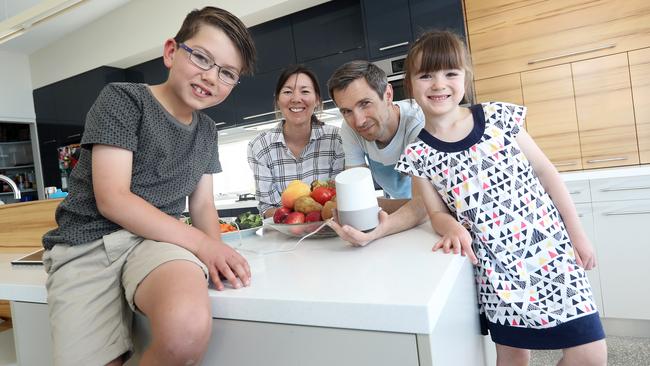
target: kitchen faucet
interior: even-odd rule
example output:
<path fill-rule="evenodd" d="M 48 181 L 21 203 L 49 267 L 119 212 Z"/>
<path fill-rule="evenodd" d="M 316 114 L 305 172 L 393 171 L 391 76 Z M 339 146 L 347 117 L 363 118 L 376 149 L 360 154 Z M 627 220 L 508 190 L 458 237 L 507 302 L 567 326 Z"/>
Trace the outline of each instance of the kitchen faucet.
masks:
<path fill-rule="evenodd" d="M 14 193 L 14 197 L 15 199 L 19 199 L 21 198 L 21 194 L 19 189 L 15 183 L 12 179 L 4 175 L 1 175 L 0 173 L 0 180 L 5 181 L 7 182 L 12 189 Z"/>

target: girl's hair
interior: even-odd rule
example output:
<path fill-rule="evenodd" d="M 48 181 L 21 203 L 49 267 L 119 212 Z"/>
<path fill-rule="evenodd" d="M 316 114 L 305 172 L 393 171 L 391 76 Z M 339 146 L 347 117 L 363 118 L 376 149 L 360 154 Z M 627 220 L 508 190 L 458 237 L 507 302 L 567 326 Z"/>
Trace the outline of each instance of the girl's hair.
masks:
<path fill-rule="evenodd" d="M 407 96 L 412 99 L 413 91 L 413 87 L 411 81 L 411 77 L 415 74 L 422 72 L 435 72 L 440 70 L 455 69 L 460 69 L 465 71 L 465 94 L 462 103 L 473 103 L 474 99 L 473 92 L 473 75 L 470 57 L 465 45 L 461 38 L 456 34 L 450 31 L 432 30 L 419 37 L 409 50 L 405 63 L 405 75 L 404 82 Z M 416 64 L 419 55 L 421 57 L 420 64 Z"/>
<path fill-rule="evenodd" d="M 317 76 L 308 68 L 301 64 L 299 65 L 291 65 L 284 69 L 277 81 L 274 93 L 274 103 L 277 105 L 281 90 L 291 75 L 303 74 L 309 77 L 312 82 L 316 97 L 317 105 L 315 110 L 319 110 L 322 109 L 322 102 L 319 84 Z M 311 115 L 311 123 L 320 125 L 324 124 L 316 117 L 315 113 Z"/>
<path fill-rule="evenodd" d="M 196 35 L 202 25 L 210 25 L 221 29 L 234 44 L 239 51 L 242 59 L 242 67 L 241 74 L 246 75 L 253 75 L 254 67 L 256 56 L 256 52 L 253 40 L 247 28 L 241 21 L 241 20 L 226 10 L 210 6 L 206 6 L 200 10 L 196 9 L 190 12 L 184 20 L 182 25 L 174 39 L 178 43 L 182 43 Z"/>

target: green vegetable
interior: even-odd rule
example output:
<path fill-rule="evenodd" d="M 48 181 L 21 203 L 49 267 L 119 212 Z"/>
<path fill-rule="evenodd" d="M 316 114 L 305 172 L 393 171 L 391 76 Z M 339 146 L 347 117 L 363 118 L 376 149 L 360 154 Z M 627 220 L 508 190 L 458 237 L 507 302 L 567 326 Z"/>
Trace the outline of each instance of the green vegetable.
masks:
<path fill-rule="evenodd" d="M 258 214 L 254 214 L 249 211 L 241 214 L 235 219 L 235 223 L 239 226 L 240 230 L 252 228 L 262 226 L 262 217 Z"/>

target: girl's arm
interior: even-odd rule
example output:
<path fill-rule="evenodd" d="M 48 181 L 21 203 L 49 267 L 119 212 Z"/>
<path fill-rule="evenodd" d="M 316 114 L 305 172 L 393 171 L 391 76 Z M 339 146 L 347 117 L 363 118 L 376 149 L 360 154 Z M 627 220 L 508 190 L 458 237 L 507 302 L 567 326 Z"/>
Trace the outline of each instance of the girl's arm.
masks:
<path fill-rule="evenodd" d="M 418 199 L 422 201 L 429 217 L 433 228 L 442 238 L 433 246 L 432 250 L 435 251 L 442 248 L 445 253 L 452 251 L 456 254 L 460 253 L 464 256 L 468 256 L 473 264 L 477 264 L 478 260 L 475 255 L 471 246 L 472 239 L 468 231 L 456 220 L 450 215 L 447 207 L 438 193 L 426 178 L 411 176 L 416 195 L 414 195 L 414 199 Z"/>
<path fill-rule="evenodd" d="M 544 188 L 551 198 L 558 210 L 564 222 L 574 248 L 576 260 L 578 265 L 588 270 L 596 267 L 596 260 L 593 248 L 588 237 L 581 226 L 575 206 L 565 185 L 555 167 L 549 160 L 525 130 L 521 129 L 516 138 L 517 143 L 530 163 Z"/>
<path fill-rule="evenodd" d="M 199 227 L 187 225 L 163 212 L 130 191 L 133 157 L 133 153 L 129 150 L 107 145 L 94 145 L 92 149 L 92 177 L 94 194 L 99 212 L 105 217 L 132 233 L 148 239 L 176 244 L 190 251 L 208 266 L 212 280 L 217 285 L 217 289 L 224 289 L 217 273 L 221 273 L 237 288 L 239 283 L 232 271 L 233 269 L 245 286 L 251 281 L 248 266 L 242 257 L 221 241 L 216 229 L 217 222 L 214 221 L 215 229 L 208 229 L 207 219 L 202 219 L 195 215 L 199 220 Z M 207 189 L 207 183 L 202 179 L 197 190 L 201 191 L 197 194 L 207 200 L 204 193 Z M 211 193 L 208 201 L 214 201 Z M 198 195 L 190 200 L 196 201 Z M 212 217 L 216 217 L 216 210 Z"/>

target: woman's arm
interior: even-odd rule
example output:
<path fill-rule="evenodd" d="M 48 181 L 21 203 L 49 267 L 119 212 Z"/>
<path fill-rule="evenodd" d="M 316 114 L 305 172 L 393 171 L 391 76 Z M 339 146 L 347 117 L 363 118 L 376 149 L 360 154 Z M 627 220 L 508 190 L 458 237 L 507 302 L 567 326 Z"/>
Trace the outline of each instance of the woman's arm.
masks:
<path fill-rule="evenodd" d="M 280 206 L 281 193 L 273 182 L 273 174 L 264 161 L 262 161 L 258 158 L 253 150 L 252 142 L 256 140 L 252 140 L 248 145 L 247 154 L 249 165 L 254 174 L 255 186 L 256 190 L 255 195 L 258 202 L 258 211 L 265 217 L 272 217 L 275 209 Z"/>
<path fill-rule="evenodd" d="M 581 226 L 575 206 L 565 185 L 555 167 L 549 160 L 526 131 L 522 129 L 518 134 L 516 138 L 517 143 L 528 160 L 539 179 L 542 185 L 551 198 L 558 210 L 566 227 L 575 251 L 576 260 L 578 264 L 585 269 L 589 270 L 596 266 L 596 260 L 594 251 L 589 239 Z"/>
<path fill-rule="evenodd" d="M 245 285 L 249 282 L 249 276 L 240 269 L 241 265 L 239 261 L 234 261 L 226 257 L 226 252 L 220 239 L 211 236 L 215 232 L 206 233 L 196 227 L 187 225 L 163 212 L 130 191 L 133 156 L 131 151 L 112 146 L 102 145 L 94 145 L 92 149 L 92 171 L 93 189 L 99 212 L 105 217 L 127 230 L 137 235 L 148 239 L 176 244 L 192 252 L 207 265 L 206 260 L 217 263 L 216 270 L 225 276 L 229 273 L 233 280 L 232 285 L 236 286 L 237 282 L 227 266 L 234 265 L 240 265 L 234 268 Z M 213 273 L 216 269 L 210 268 L 211 276 L 217 285 Z"/>

